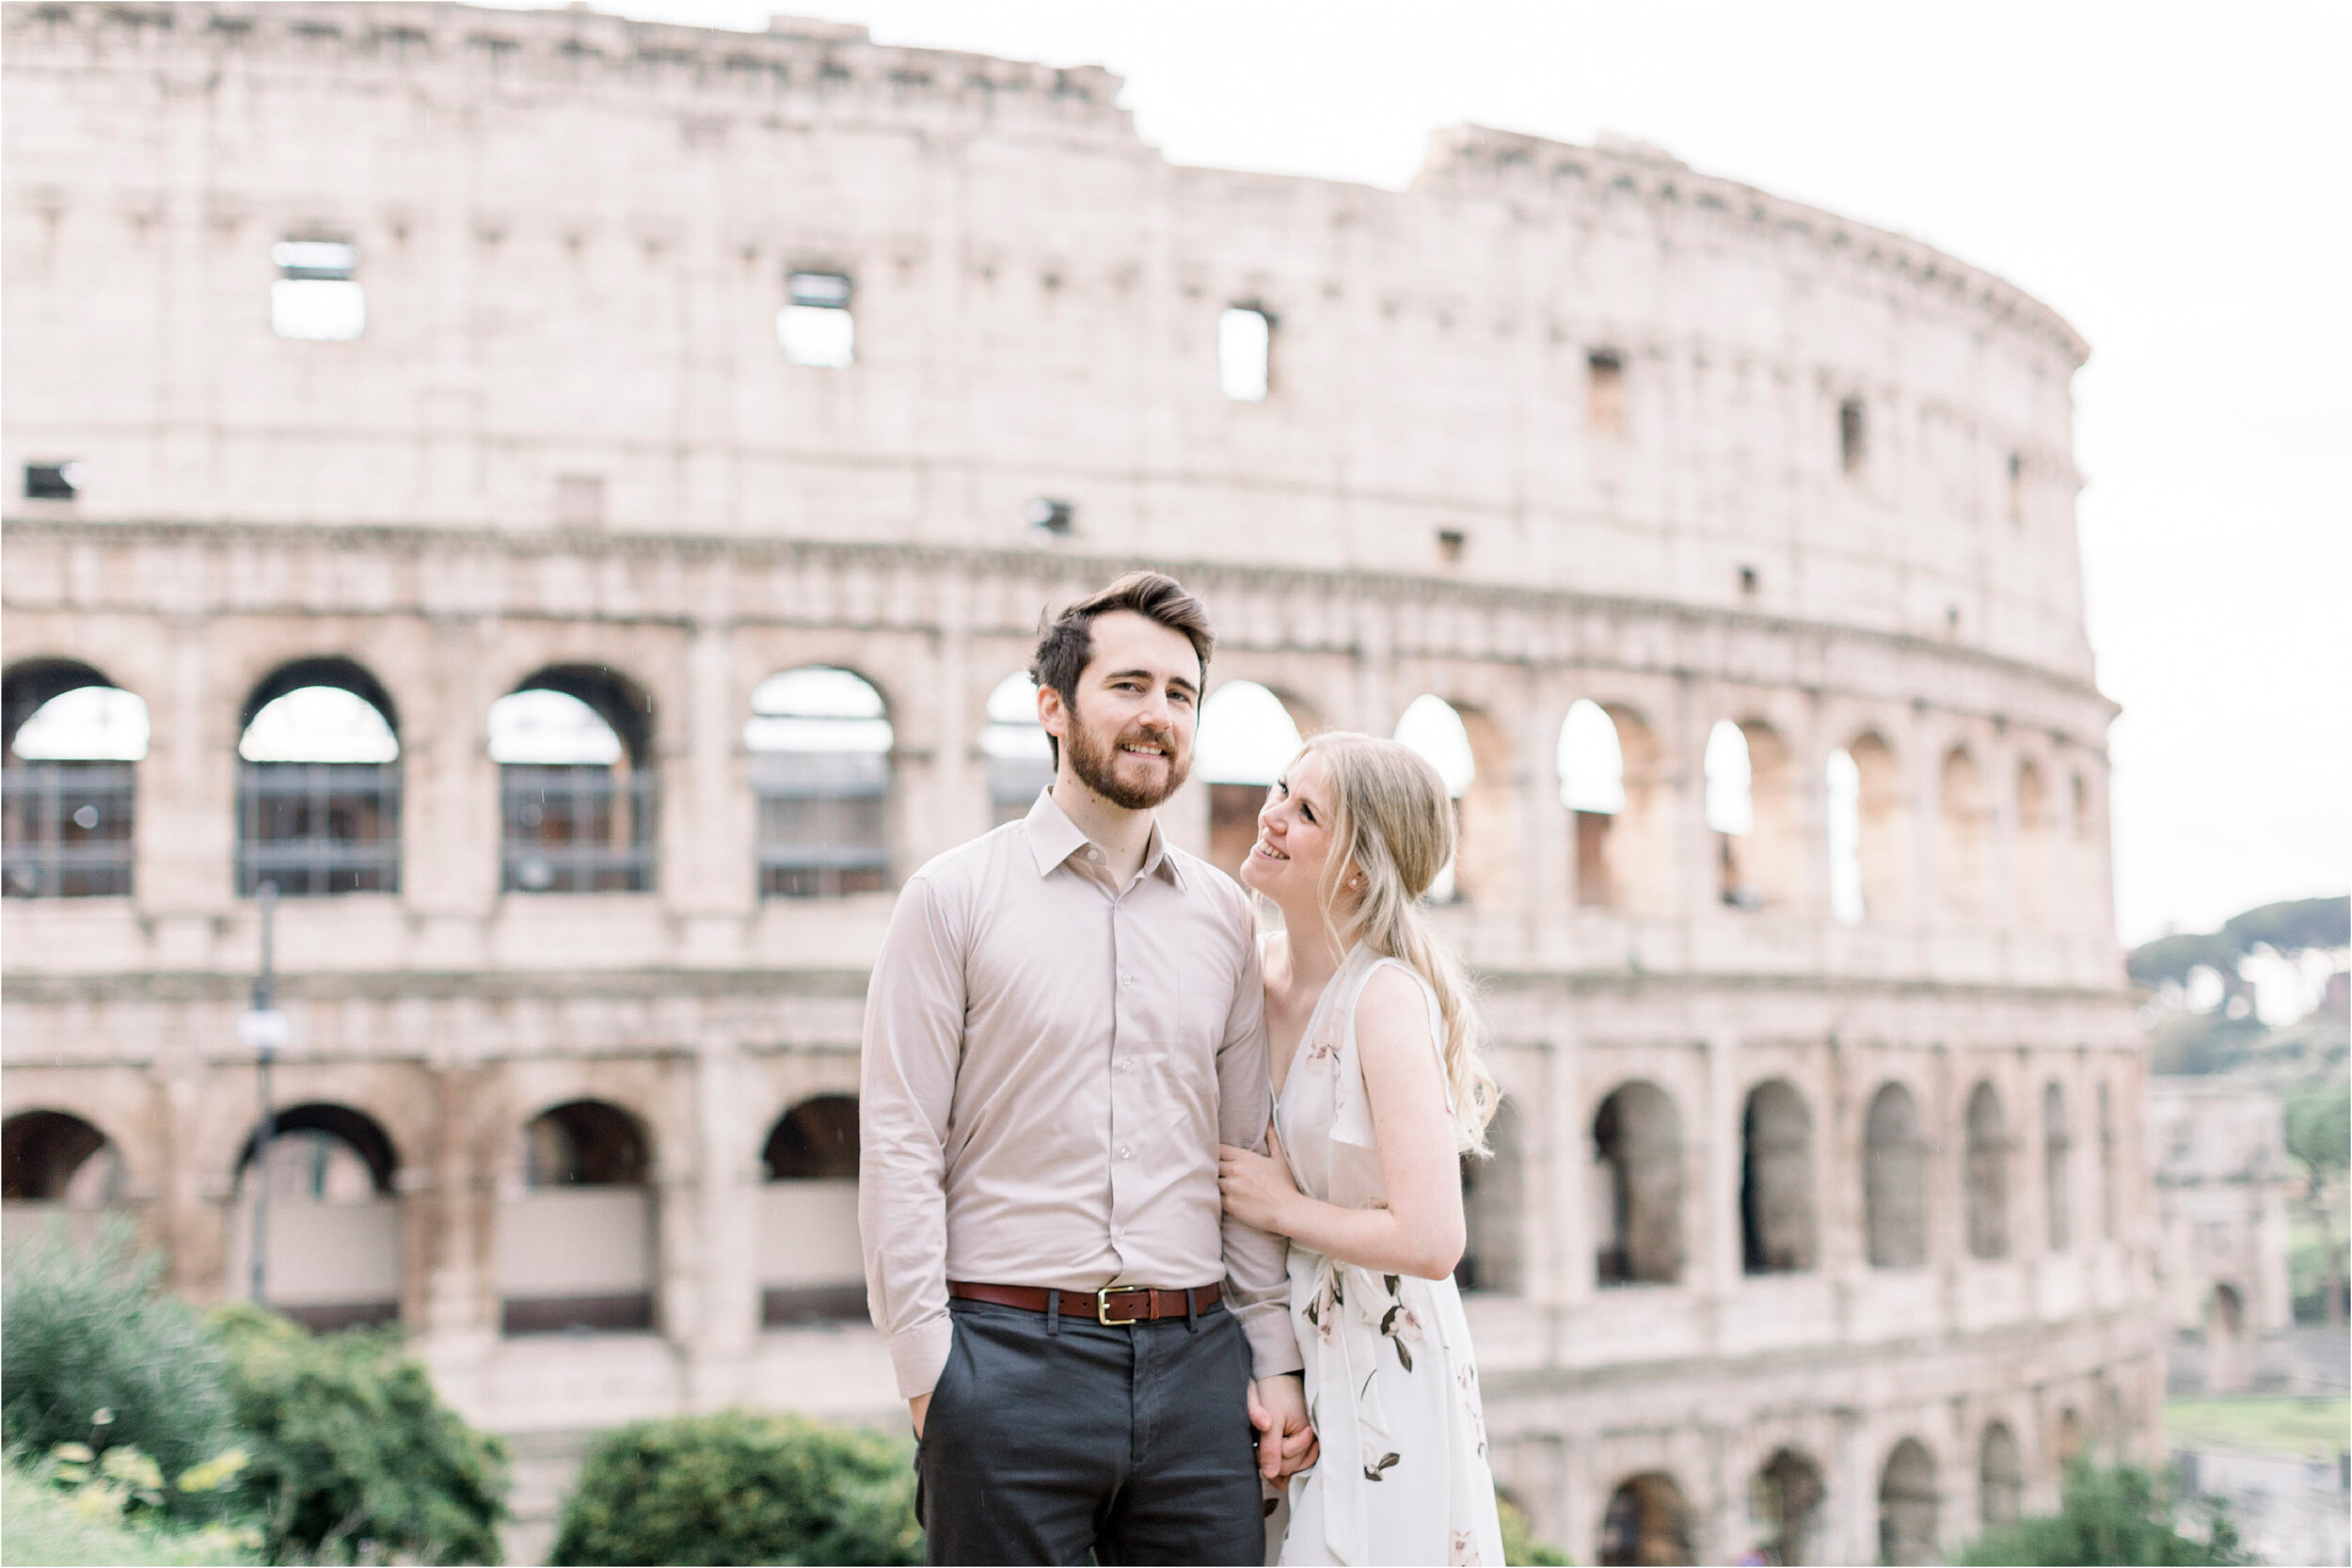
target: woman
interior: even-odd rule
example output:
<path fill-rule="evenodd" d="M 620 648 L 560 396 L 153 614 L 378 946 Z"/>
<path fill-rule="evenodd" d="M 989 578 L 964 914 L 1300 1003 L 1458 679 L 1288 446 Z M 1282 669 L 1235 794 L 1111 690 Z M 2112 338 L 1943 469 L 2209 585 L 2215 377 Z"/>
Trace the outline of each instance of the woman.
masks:
<path fill-rule="evenodd" d="M 1452 1274 L 1466 1239 L 1458 1159 L 1483 1146 L 1497 1090 L 1479 1059 L 1474 1003 L 1457 968 L 1437 946 L 1415 904 L 1455 851 L 1453 807 L 1434 768 L 1406 746 L 1365 736 L 1334 732 L 1311 739 L 1270 792 L 1241 881 L 1279 911 L 1284 928 L 1263 944 L 1275 1108 L 1271 1158 L 1223 1147 L 1219 1177 L 1229 1213 L 1290 1240 L 1292 1307 L 1322 1459 L 1288 1484 L 1289 1521 L 1277 1560 L 1283 1563 L 1502 1563 L 1500 1530 L 1470 1340 Z"/>

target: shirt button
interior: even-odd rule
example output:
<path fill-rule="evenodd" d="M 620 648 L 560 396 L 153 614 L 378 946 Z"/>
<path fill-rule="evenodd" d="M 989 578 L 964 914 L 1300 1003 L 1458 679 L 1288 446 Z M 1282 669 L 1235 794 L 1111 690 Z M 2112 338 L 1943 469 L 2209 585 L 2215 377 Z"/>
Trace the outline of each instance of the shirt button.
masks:
<path fill-rule="evenodd" d="M 1123 987 L 1132 987 L 1135 983 L 1134 975 L 1122 974 L 1120 977 L 1120 984 Z"/>
<path fill-rule="evenodd" d="M 1116 1071 L 1126 1072 L 1131 1070 L 1133 1064 L 1131 1059 L 1120 1059 L 1116 1065 Z"/>
<path fill-rule="evenodd" d="M 1131 1149 L 1125 1146 L 1121 1146 L 1118 1150 L 1118 1157 L 1123 1160 L 1131 1157 Z"/>

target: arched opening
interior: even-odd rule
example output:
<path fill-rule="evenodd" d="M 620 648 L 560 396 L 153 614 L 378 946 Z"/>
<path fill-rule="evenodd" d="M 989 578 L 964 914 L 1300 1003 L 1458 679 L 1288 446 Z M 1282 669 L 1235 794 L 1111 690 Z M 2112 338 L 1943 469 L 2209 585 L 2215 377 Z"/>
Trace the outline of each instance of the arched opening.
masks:
<path fill-rule="evenodd" d="M 1468 901 L 1505 895 L 1513 864 L 1511 820 L 1512 800 L 1499 736 L 1482 714 L 1457 708 L 1434 694 L 1422 694 L 1405 709 L 1393 736 L 1429 760 L 1454 801 L 1458 832 L 1456 859 L 1441 871 L 1426 895 L 1430 902 Z"/>
<path fill-rule="evenodd" d="M 1744 1271 L 1751 1275 L 1810 1271 L 1816 1262 L 1816 1231 L 1809 1114 L 1800 1093 L 1785 1080 L 1775 1079 L 1759 1085 L 1748 1096 L 1742 1124 L 1741 1207 Z"/>
<path fill-rule="evenodd" d="M 1015 671 L 997 683 L 985 705 L 986 721 L 977 743 L 985 759 L 992 827 L 1025 818 L 1041 792 L 1053 783 L 1055 768 L 1049 742 L 1037 715 L 1037 687 L 1025 671 Z"/>
<path fill-rule="evenodd" d="M 1906 1269 L 1924 1266 L 1928 1259 L 1927 1191 L 1927 1149 L 1915 1099 L 1905 1085 L 1889 1082 L 1876 1090 L 1866 1116 L 1864 1168 L 1866 1244 L 1868 1262 L 1878 1268 Z"/>
<path fill-rule="evenodd" d="M 2009 1141 L 1999 1094 L 1989 1082 L 1979 1082 L 1971 1092 L 1965 1112 L 1965 1147 L 1963 1169 L 1967 1243 L 1970 1255 L 1979 1259 L 1995 1259 L 2009 1257 L 2010 1246 L 2009 1216 Z"/>
<path fill-rule="evenodd" d="M 0 1126 L 0 1168 L 11 1230 L 22 1221 L 36 1220 L 54 1211 L 87 1212 L 117 1206 L 123 1200 L 125 1175 L 119 1152 L 102 1132 L 81 1117 L 54 1110 L 35 1109 L 10 1116 Z"/>
<path fill-rule="evenodd" d="M 2008 1426 L 1997 1420 L 1988 1424 L 1982 1435 L 1979 1453 L 1979 1513 L 1981 1528 L 1989 1529 L 2014 1523 L 2021 1516 L 2025 1479 L 2020 1446 Z"/>
<path fill-rule="evenodd" d="M 1809 1456 L 1786 1449 L 1775 1451 L 1768 1462 L 1750 1481 L 1750 1514 L 1758 1544 L 1752 1559 L 1777 1567 L 1816 1562 L 1821 1555 L 1822 1511 L 1827 1488 L 1820 1465 Z"/>
<path fill-rule="evenodd" d="M 2055 877 L 2049 790 L 2039 768 L 2029 761 L 2020 766 L 2017 780 L 2017 850 L 2018 905 L 2021 921 L 2027 927 L 2041 928 L 2051 926 Z"/>
<path fill-rule="evenodd" d="M 1720 901 L 1726 907 L 1749 911 L 1788 904 L 1794 894 L 1796 863 L 1794 844 L 1795 794 L 1788 748 L 1776 732 L 1761 722 L 1736 723 L 1724 719 L 1711 728 L 1703 760 L 1708 824 L 1717 836 Z"/>
<path fill-rule="evenodd" d="M 1825 765 L 1825 832 L 1829 868 L 1829 900 L 1833 918 L 1845 925 L 1859 924 L 1866 916 L 1860 858 L 1860 771 L 1851 753 L 1844 749 L 1831 751 Z"/>
<path fill-rule="evenodd" d="M 1617 1087 L 1601 1102 L 1593 1125 L 1594 1155 L 1593 1181 L 1597 1281 L 1604 1287 L 1678 1282 L 1684 1258 L 1681 1221 L 1683 1174 L 1678 1116 L 1670 1096 L 1651 1083 L 1634 1082 Z"/>
<path fill-rule="evenodd" d="M 253 1269 L 257 1212 L 262 1216 L 262 1304 L 316 1330 L 389 1323 L 399 1318 L 403 1256 L 401 1203 L 396 1192 L 397 1151 L 379 1124 L 362 1111 L 331 1102 L 308 1102 L 276 1112 L 265 1149 L 257 1128 L 239 1153 L 224 1290 L 230 1299 L 254 1300 Z"/>
<path fill-rule="evenodd" d="M 1667 1474 L 1652 1472 L 1629 1478 L 1613 1490 L 1603 1516 L 1598 1558 L 1602 1565 L 1659 1565 L 1690 1564 L 1698 1561 L 1689 1509 L 1677 1481 Z"/>
<path fill-rule="evenodd" d="M 2246 1310 L 2243 1293 L 2232 1283 L 2218 1281 L 2211 1290 L 2204 1304 L 2205 1392 L 2212 1394 L 2242 1392 L 2250 1382 L 2246 1351 Z"/>
<path fill-rule="evenodd" d="M 1587 698 L 1574 703 L 1563 723 L 1555 754 L 1563 806 L 1571 813 L 1576 845 L 1575 886 L 1578 904 L 1601 909 L 1620 906 L 1610 832 L 1629 806 L 1624 747 L 1615 722 L 1605 709 Z"/>
<path fill-rule="evenodd" d="M 522 1188 L 501 1200 L 498 1242 L 498 1275 L 503 1333 L 514 1335 L 571 1331 L 648 1330 L 654 1320 L 655 1222 L 649 1142 L 637 1118 L 615 1105 L 592 1099 L 558 1104 L 532 1118 L 520 1132 Z"/>
<path fill-rule="evenodd" d="M 1991 809 L 1989 798 L 1977 766 L 1964 748 L 1954 748 L 1945 758 L 1941 774 L 1939 830 L 1939 877 L 1946 914 L 1957 919 L 1980 922 L 1987 914 L 1990 874 Z"/>
<path fill-rule="evenodd" d="M 1855 861 L 1863 919 L 1876 921 L 1899 919 L 1909 911 L 1908 850 L 1910 834 L 1908 799 L 1895 756 L 1884 739 L 1867 732 L 1852 742 L 1846 752 L 1853 766 L 1856 790 L 1855 821 Z"/>
<path fill-rule="evenodd" d="M 2053 1252 L 2063 1252 L 2071 1246 L 2070 1132 L 2064 1088 L 2055 1082 L 2045 1085 L 2042 1097 L 2044 1197 L 2048 1248 Z"/>
<path fill-rule="evenodd" d="M 2127 1461 L 2128 1437 L 2121 1395 L 2103 1372 L 2095 1381 L 2093 1438 L 2098 1450 L 2107 1464 L 2120 1465 Z"/>
<path fill-rule="evenodd" d="M 829 1094 L 805 1099 L 787 1111 L 772 1127 L 763 1151 L 764 1182 L 760 1199 L 760 1273 L 763 1322 L 767 1326 L 866 1317 L 867 1309 L 857 1212 L 859 1145 L 858 1101 L 852 1095 Z"/>
<path fill-rule="evenodd" d="M 1198 754 L 1199 773 L 1209 785 L 1211 819 L 1210 860 L 1221 870 L 1236 875 L 1257 837 L 1257 813 L 1266 800 L 1267 791 L 1298 751 L 1301 741 L 1300 726 L 1281 700 L 1268 689 L 1245 679 L 1226 682 L 1210 694 L 1201 711 Z"/>
<path fill-rule="evenodd" d="M 147 754 L 150 728 L 146 704 L 85 664 L 50 660 L 19 665 L 0 684 L 0 891 L 10 896 L 124 896 L 133 892 L 135 764 Z"/>
<path fill-rule="evenodd" d="M 315 657 L 283 667 L 256 688 L 246 703 L 240 743 L 237 885 L 240 895 L 254 895 L 263 881 L 274 882 L 280 896 L 318 896 L 360 892 L 395 893 L 399 890 L 402 776 L 396 719 L 389 698 L 371 674 L 346 659 Z"/>
<path fill-rule="evenodd" d="M 2072 1468 L 2084 1452 L 2082 1423 L 2076 1411 L 2071 1407 L 2062 1410 L 2057 1425 L 2053 1451 L 2061 1475 Z"/>
<path fill-rule="evenodd" d="M 1938 1498 L 1934 1462 L 1924 1446 L 1915 1438 L 1905 1438 L 1897 1445 L 1884 1465 L 1880 1491 L 1880 1561 L 1890 1565 L 1931 1564 L 1938 1560 Z"/>
<path fill-rule="evenodd" d="M 825 897 L 887 891 L 890 885 L 889 803 L 894 731 L 879 690 L 848 669 L 812 665 L 783 672 L 762 681 L 753 694 L 754 716 L 744 728 L 756 801 L 759 889 L 762 896 Z"/>
<path fill-rule="evenodd" d="M 2081 772 L 2070 776 L 2069 800 L 2072 838 L 2062 889 L 2067 903 L 2061 914 L 2075 924 L 2096 917 L 2100 900 L 2091 893 L 2099 863 L 2100 829 L 2094 818 L 2094 806 L 2089 783 Z"/>
<path fill-rule="evenodd" d="M 658 774 L 653 765 L 651 700 L 625 678 L 603 667 L 564 666 L 539 671 L 492 705 L 488 717 L 489 755 L 500 766 L 501 800 L 501 892 L 525 894 L 647 892 L 656 884 Z"/>
<path fill-rule="evenodd" d="M 1454 1275 L 1459 1289 L 1511 1294 L 1524 1290 L 1523 1245 L 1525 1190 L 1524 1146 L 1520 1119 L 1515 1102 L 1507 1098 L 1501 1102 L 1486 1131 L 1491 1155 L 1484 1160 L 1466 1156 L 1461 1163 L 1467 1244 Z"/>

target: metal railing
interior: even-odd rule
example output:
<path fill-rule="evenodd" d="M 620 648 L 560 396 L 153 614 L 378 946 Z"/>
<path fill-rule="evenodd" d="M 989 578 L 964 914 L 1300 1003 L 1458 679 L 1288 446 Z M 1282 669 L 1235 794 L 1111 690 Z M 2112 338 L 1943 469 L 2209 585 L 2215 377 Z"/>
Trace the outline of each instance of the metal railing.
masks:
<path fill-rule="evenodd" d="M 402 778 L 399 764 L 246 763 L 239 765 L 237 891 L 251 897 L 263 881 L 274 881 L 283 896 L 319 896 L 358 892 L 399 892 Z"/>
<path fill-rule="evenodd" d="M 647 892 L 656 885 L 658 776 L 645 771 L 624 774 L 606 765 L 509 765 L 501 768 L 501 891 L 512 893 Z"/>
<path fill-rule="evenodd" d="M 133 892 L 135 766 L 123 762 L 35 761 L 0 767 L 0 891 L 10 896 L 123 896 Z"/>
<path fill-rule="evenodd" d="M 757 815 L 756 857 L 761 896 L 822 897 L 887 890 L 890 884 L 888 759 L 883 754 L 842 752 L 768 753 L 755 758 L 754 780 Z"/>

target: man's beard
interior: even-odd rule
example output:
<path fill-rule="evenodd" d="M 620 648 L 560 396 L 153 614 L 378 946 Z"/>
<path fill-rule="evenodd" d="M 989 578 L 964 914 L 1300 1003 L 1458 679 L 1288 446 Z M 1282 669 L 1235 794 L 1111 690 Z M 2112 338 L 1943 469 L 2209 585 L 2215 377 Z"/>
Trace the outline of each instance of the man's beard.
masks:
<path fill-rule="evenodd" d="M 1095 793 L 1123 810 L 1147 811 L 1164 802 L 1185 782 L 1190 757 L 1179 755 L 1173 736 L 1141 727 L 1122 733 L 1108 750 L 1097 750 L 1089 729 L 1078 721 L 1060 741 L 1075 778 Z M 1164 782 L 1157 785 L 1133 785 L 1119 781 L 1114 770 L 1122 745 L 1131 741 L 1160 746 L 1168 765 Z"/>

